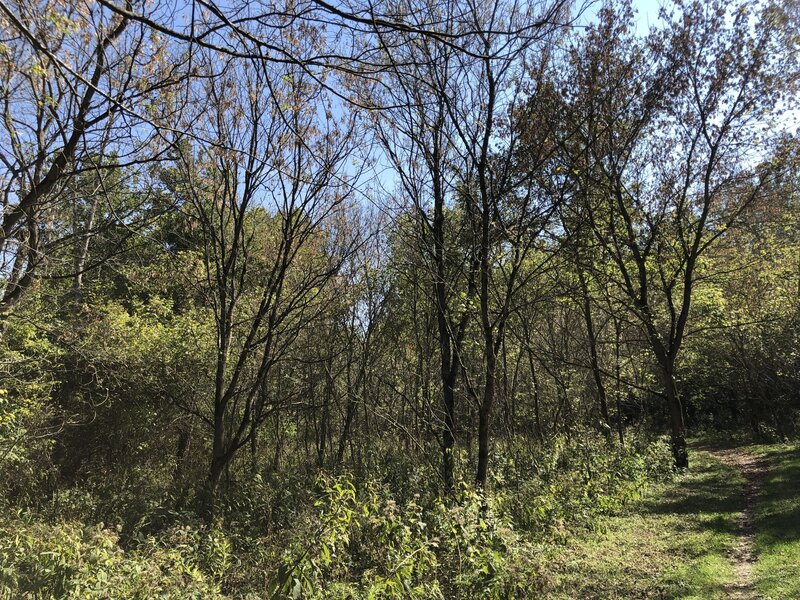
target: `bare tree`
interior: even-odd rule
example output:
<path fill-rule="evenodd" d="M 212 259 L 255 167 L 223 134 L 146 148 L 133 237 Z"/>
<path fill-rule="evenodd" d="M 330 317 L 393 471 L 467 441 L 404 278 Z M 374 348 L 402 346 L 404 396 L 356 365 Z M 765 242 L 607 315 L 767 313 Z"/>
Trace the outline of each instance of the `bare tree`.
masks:
<path fill-rule="evenodd" d="M 209 515 L 213 515 L 220 479 L 239 449 L 245 446 L 277 407 L 277 399 L 268 397 L 267 376 L 292 345 L 302 327 L 324 308 L 319 302 L 323 286 L 334 277 L 352 248 L 338 218 L 352 190 L 345 162 L 355 145 L 355 117 L 336 118 L 325 106 L 325 93 L 296 67 L 277 67 L 269 62 L 241 63 L 231 60 L 220 62 L 211 54 L 203 69 L 217 74 L 195 87 L 197 101 L 205 99 L 193 125 L 211 143 L 190 145 L 184 153 L 171 187 L 186 198 L 189 214 L 196 219 L 201 234 L 207 301 L 215 316 L 217 353 L 212 407 L 197 414 L 212 429 L 213 443 L 209 474 L 210 500 Z"/>
<path fill-rule="evenodd" d="M 80 173 L 92 173 L 100 183 L 108 170 L 156 159 L 164 148 L 153 136 L 153 128 L 143 125 L 150 120 L 139 112 L 139 103 L 182 78 L 180 59 L 165 67 L 165 51 L 147 28 L 95 5 L 44 1 L 39 3 L 0 2 L 0 21 L 4 35 L 0 56 L 0 179 L 2 183 L 2 223 L 0 227 L 3 285 L 0 307 L 7 309 L 16 303 L 54 247 L 72 244 L 75 250 L 75 268 L 79 274 L 85 270 L 88 239 L 105 223 L 97 223 L 97 205 L 90 211 L 91 217 L 66 234 L 52 227 L 53 221 L 63 218 L 71 203 L 69 184 Z"/>
<path fill-rule="evenodd" d="M 797 72 L 793 56 L 786 50 L 772 7 L 756 12 L 744 5 L 728 6 L 716 3 L 691 3 L 673 16 L 664 12 L 665 26 L 643 41 L 632 36 L 630 8 L 602 10 L 600 23 L 577 48 L 568 86 L 573 90 L 569 120 L 576 124 L 575 135 L 567 139 L 566 171 L 577 175 L 581 210 L 611 267 L 599 273 L 611 283 L 642 324 L 662 377 L 663 393 L 669 407 L 674 458 L 678 467 L 688 466 L 683 412 L 677 384 L 678 359 L 690 314 L 694 287 L 701 275 L 703 255 L 761 195 L 766 185 L 780 170 L 780 161 L 765 160 L 764 130 L 771 112 L 785 107 Z"/>

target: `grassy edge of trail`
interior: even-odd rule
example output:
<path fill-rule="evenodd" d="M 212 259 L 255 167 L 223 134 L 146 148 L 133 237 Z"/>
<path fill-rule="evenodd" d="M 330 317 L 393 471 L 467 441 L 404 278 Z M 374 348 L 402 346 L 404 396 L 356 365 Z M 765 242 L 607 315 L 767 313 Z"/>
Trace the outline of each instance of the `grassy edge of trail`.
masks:
<path fill-rule="evenodd" d="M 766 463 L 766 470 L 755 510 L 755 550 L 757 559 L 754 568 L 755 587 L 759 598 L 766 600 L 781 600 L 800 597 L 800 444 L 786 444 L 754 445 L 744 448 Z"/>
<path fill-rule="evenodd" d="M 707 451 L 698 450 L 693 453 L 691 471 L 676 476 L 672 481 L 652 486 L 642 500 L 633 505 L 623 514 L 606 518 L 598 524 L 598 529 L 574 538 L 561 548 L 553 549 L 548 562 L 553 567 L 547 578 L 544 597 L 553 599 L 582 598 L 664 598 L 703 599 L 728 598 L 727 590 L 736 578 L 731 558 L 738 541 L 738 519 L 743 509 L 742 489 L 746 481 L 736 469 L 726 465 Z"/>

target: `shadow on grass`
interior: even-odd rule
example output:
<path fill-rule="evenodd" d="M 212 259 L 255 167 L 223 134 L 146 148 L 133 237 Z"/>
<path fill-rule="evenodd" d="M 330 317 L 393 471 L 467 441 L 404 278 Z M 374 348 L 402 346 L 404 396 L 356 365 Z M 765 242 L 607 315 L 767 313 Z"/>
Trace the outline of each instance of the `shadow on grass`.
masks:
<path fill-rule="evenodd" d="M 672 496 L 663 495 L 649 507 L 655 514 L 669 514 L 680 518 L 688 535 L 697 531 L 700 540 L 703 531 L 712 534 L 707 538 L 720 544 L 698 548 L 697 561 L 710 564 L 725 556 L 723 537 L 715 537 L 715 533 L 741 536 L 742 531 L 736 517 L 745 506 L 745 485 L 748 480 L 756 491 L 752 508 L 753 518 L 749 525 L 755 536 L 756 563 L 753 582 L 764 598 L 800 598 L 800 460 L 800 447 L 781 445 L 740 445 L 733 443 L 718 442 L 696 447 L 694 470 L 674 490 Z M 733 450 L 756 457 L 756 464 L 741 473 L 710 458 L 706 452 Z M 692 580 L 693 597 L 728 597 L 709 577 L 705 583 L 687 570 L 686 576 Z"/>
<path fill-rule="evenodd" d="M 736 533 L 736 520 L 728 517 L 733 513 L 742 512 L 744 505 L 743 488 L 744 480 L 737 474 L 731 473 L 729 469 L 715 460 L 707 458 L 697 462 L 688 475 L 684 475 L 680 485 L 672 487 L 659 496 L 644 504 L 645 511 L 653 514 L 694 515 L 720 516 L 710 520 L 719 522 L 720 531 L 726 533 Z M 708 523 L 704 522 L 703 527 Z"/>
<path fill-rule="evenodd" d="M 759 536 L 775 543 L 800 542 L 800 447 L 790 448 L 767 448 L 759 453 L 766 464 L 766 473 L 761 482 L 756 511 L 756 530 Z M 760 447 L 755 447 L 757 452 Z"/>
<path fill-rule="evenodd" d="M 676 559 L 672 572 L 666 572 L 664 581 L 668 590 L 664 597 L 670 598 L 717 599 L 728 598 L 731 583 L 734 576 L 730 556 L 740 534 L 739 517 L 745 506 L 745 478 L 736 470 L 704 451 L 694 452 L 691 470 L 679 476 L 677 480 L 642 505 L 642 512 L 667 521 L 672 532 L 670 545 Z"/>
<path fill-rule="evenodd" d="M 763 561 L 759 585 L 773 597 L 798 597 L 800 593 L 800 575 L 797 570 L 800 563 L 800 448 L 767 448 L 761 453 L 768 462 L 769 468 L 761 487 L 755 521 L 756 543 L 759 559 Z"/>
<path fill-rule="evenodd" d="M 800 559 L 800 448 L 717 443 L 693 446 L 691 470 L 656 488 L 637 505 L 634 516 L 622 516 L 615 521 L 602 543 L 587 544 L 584 554 L 575 557 L 560 584 L 561 598 L 609 599 L 620 598 L 728 600 L 735 589 L 745 597 L 777 599 L 800 598 L 800 575 L 796 572 Z M 772 561 L 760 571 L 757 562 L 753 575 L 744 579 L 735 567 L 743 528 L 756 533 L 756 552 L 772 553 Z M 749 461 L 743 470 L 710 453 L 732 449 L 751 454 L 758 462 Z M 752 518 L 744 523 L 739 519 L 754 488 L 758 491 L 751 506 Z"/>

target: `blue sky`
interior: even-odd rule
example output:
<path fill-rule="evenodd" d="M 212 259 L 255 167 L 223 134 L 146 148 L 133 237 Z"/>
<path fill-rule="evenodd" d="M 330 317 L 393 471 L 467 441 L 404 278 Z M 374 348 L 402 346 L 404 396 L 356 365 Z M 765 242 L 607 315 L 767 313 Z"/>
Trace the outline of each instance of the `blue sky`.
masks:
<path fill-rule="evenodd" d="M 646 32 L 650 24 L 654 23 L 657 19 L 660 4 L 658 0 L 634 0 L 633 4 L 637 11 L 637 24 L 641 33 Z"/>
<path fill-rule="evenodd" d="M 659 10 L 664 0 L 632 0 L 632 5 L 636 11 L 637 29 L 640 34 L 646 34 L 649 29 L 649 26 L 656 22 Z M 594 2 L 586 11 L 583 18 L 586 22 L 593 21 L 597 10 L 603 5 L 602 0 L 594 0 Z"/>

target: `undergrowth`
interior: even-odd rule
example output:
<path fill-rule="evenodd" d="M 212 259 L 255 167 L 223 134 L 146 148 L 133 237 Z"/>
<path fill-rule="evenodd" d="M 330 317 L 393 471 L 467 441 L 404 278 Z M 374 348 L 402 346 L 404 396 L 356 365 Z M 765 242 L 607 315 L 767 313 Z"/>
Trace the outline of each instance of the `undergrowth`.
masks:
<path fill-rule="evenodd" d="M 255 475 L 230 489 L 219 521 L 208 528 L 173 492 L 128 502 L 124 492 L 104 503 L 96 498 L 112 496 L 77 487 L 52 493 L 48 501 L 22 506 L 9 502 L 0 512 L 0 598 L 215 598 L 525 598 L 542 584 L 544 547 L 566 541 L 575 531 L 595 527 L 603 514 L 613 514 L 640 497 L 650 482 L 669 477 L 671 460 L 667 444 L 662 439 L 616 447 L 587 432 L 572 441 L 560 437 L 547 447 L 509 446 L 497 452 L 496 474 L 487 493 L 461 481 L 452 495 L 443 498 L 437 493 L 438 483 L 425 468 L 407 465 L 402 481 L 394 479 L 395 469 L 375 469 L 368 477 L 321 471 L 312 476 L 293 471 L 267 476 Z M 393 454 L 383 464 L 404 460 Z"/>

